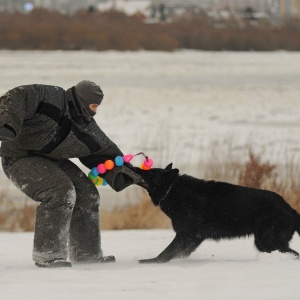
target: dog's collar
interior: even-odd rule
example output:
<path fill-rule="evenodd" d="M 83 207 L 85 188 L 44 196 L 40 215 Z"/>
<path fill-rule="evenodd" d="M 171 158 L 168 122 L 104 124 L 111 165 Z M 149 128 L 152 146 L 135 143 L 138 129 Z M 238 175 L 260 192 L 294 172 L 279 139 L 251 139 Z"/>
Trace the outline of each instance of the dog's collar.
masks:
<path fill-rule="evenodd" d="M 159 201 L 159 204 L 166 199 L 172 188 L 174 184 L 173 182 L 168 189 L 167 189 L 165 193 Z"/>

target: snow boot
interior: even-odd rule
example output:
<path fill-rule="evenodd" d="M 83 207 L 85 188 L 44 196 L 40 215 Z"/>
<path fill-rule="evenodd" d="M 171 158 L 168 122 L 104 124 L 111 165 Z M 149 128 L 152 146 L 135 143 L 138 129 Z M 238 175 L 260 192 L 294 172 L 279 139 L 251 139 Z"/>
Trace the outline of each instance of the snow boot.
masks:
<path fill-rule="evenodd" d="M 66 261 L 62 259 L 54 259 L 52 260 L 47 261 L 40 263 L 36 262 L 35 265 L 41 268 L 57 268 L 72 267 L 71 263 Z"/>
<path fill-rule="evenodd" d="M 98 261 L 98 262 L 103 263 L 112 263 L 116 262 L 115 256 L 111 255 L 109 256 L 102 256 Z"/>

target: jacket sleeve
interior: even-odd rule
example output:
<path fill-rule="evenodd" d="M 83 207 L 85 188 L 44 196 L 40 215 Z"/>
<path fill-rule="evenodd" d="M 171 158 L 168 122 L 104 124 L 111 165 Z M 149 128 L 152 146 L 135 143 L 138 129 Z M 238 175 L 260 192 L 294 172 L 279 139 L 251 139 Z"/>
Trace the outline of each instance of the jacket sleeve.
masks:
<path fill-rule="evenodd" d="M 109 159 L 114 160 L 116 156 L 123 156 L 122 151 L 118 147 L 101 129 L 93 119 L 90 123 L 87 129 L 91 137 L 92 137 L 89 144 L 91 152 L 92 153 L 87 156 L 79 158 L 84 165 L 90 169 L 97 166 L 99 164 L 104 162 Z"/>
<path fill-rule="evenodd" d="M 103 163 L 107 160 L 109 159 L 114 160 L 116 156 L 123 156 L 123 154 L 120 149 L 116 146 L 116 144 L 110 141 L 107 146 L 100 151 L 96 153 L 91 154 L 87 156 L 79 158 L 83 165 L 85 165 L 87 168 L 92 169 L 93 167 L 97 167 L 98 164 Z"/>
<path fill-rule="evenodd" d="M 131 169 L 131 164 L 125 163 L 120 167 L 115 167 L 111 170 L 99 175 L 100 176 L 105 179 L 112 189 L 114 189 L 117 193 L 128 187 L 141 181 L 141 177 L 137 174 Z M 89 168 L 97 167 L 98 164 L 104 162 L 108 159 L 114 160 L 117 155 L 123 156 L 122 152 L 118 148 L 113 142 L 110 147 L 106 148 L 102 155 L 101 154 L 97 155 L 92 155 L 79 159 L 83 164 Z"/>
<path fill-rule="evenodd" d="M 12 127 L 15 131 L 17 136 L 21 133 L 22 129 L 22 125 L 25 118 L 31 118 L 34 114 L 39 104 L 42 99 L 42 97 L 37 85 L 28 85 L 24 86 L 20 86 L 8 91 L 7 93 L 0 97 L 0 127 L 6 124 Z"/>
<path fill-rule="evenodd" d="M 91 169 L 98 166 L 98 164 L 103 163 L 109 159 L 114 160 L 118 156 L 123 156 L 122 152 L 115 143 L 110 140 L 98 126 L 92 121 L 89 129 L 91 134 L 96 136 L 99 144 L 101 148 L 87 156 L 79 158 L 82 163 L 87 167 Z M 141 179 L 139 175 L 135 173 L 131 170 L 131 165 L 125 162 L 124 165 L 120 167 L 115 167 L 111 170 L 101 175 L 108 183 L 114 190 L 118 192 L 135 183 L 140 182 Z"/>

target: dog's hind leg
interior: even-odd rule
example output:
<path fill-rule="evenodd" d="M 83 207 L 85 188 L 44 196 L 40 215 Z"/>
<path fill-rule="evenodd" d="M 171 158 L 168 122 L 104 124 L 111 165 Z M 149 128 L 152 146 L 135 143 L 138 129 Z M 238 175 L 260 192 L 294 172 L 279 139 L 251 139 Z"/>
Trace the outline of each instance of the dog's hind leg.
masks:
<path fill-rule="evenodd" d="M 282 253 L 290 253 L 294 255 L 295 257 L 299 259 L 299 253 L 294 250 L 289 248 L 290 247 L 286 247 L 286 248 L 278 250 Z"/>
<path fill-rule="evenodd" d="M 141 260 L 138 262 L 143 263 L 164 263 L 169 261 L 174 258 L 180 258 L 187 257 L 200 245 L 203 240 L 203 239 L 193 236 L 189 236 L 177 234 L 173 240 L 165 250 L 159 254 L 156 258 L 150 259 Z"/>
<path fill-rule="evenodd" d="M 293 224 L 289 216 L 283 215 L 279 216 L 282 218 L 279 218 L 275 215 L 264 216 L 264 217 L 257 221 L 254 234 L 255 236 L 255 244 L 258 250 L 262 252 L 266 252 L 270 253 L 277 250 L 283 253 L 290 253 L 299 259 L 299 253 L 289 248 L 289 242 L 292 238 L 294 232 L 293 228 Z"/>
<path fill-rule="evenodd" d="M 255 244 L 257 248 L 259 251 L 264 252 L 271 253 L 273 251 L 277 250 L 277 248 L 273 247 L 263 246 L 256 238 L 255 240 Z M 296 258 L 300 258 L 299 253 L 294 250 L 289 248 L 288 244 L 278 249 L 282 254 L 283 253 L 289 253 L 293 254 Z"/>

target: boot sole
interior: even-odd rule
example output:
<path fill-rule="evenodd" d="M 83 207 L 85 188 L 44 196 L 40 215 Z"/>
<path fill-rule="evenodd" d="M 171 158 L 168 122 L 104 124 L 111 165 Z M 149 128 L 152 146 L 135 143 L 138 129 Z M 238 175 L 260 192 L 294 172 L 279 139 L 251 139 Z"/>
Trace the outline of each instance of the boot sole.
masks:
<path fill-rule="evenodd" d="M 35 263 L 35 265 L 41 268 L 65 268 L 72 267 L 72 264 L 69 262 L 62 261 L 58 261 L 58 262 L 46 264 Z"/>

